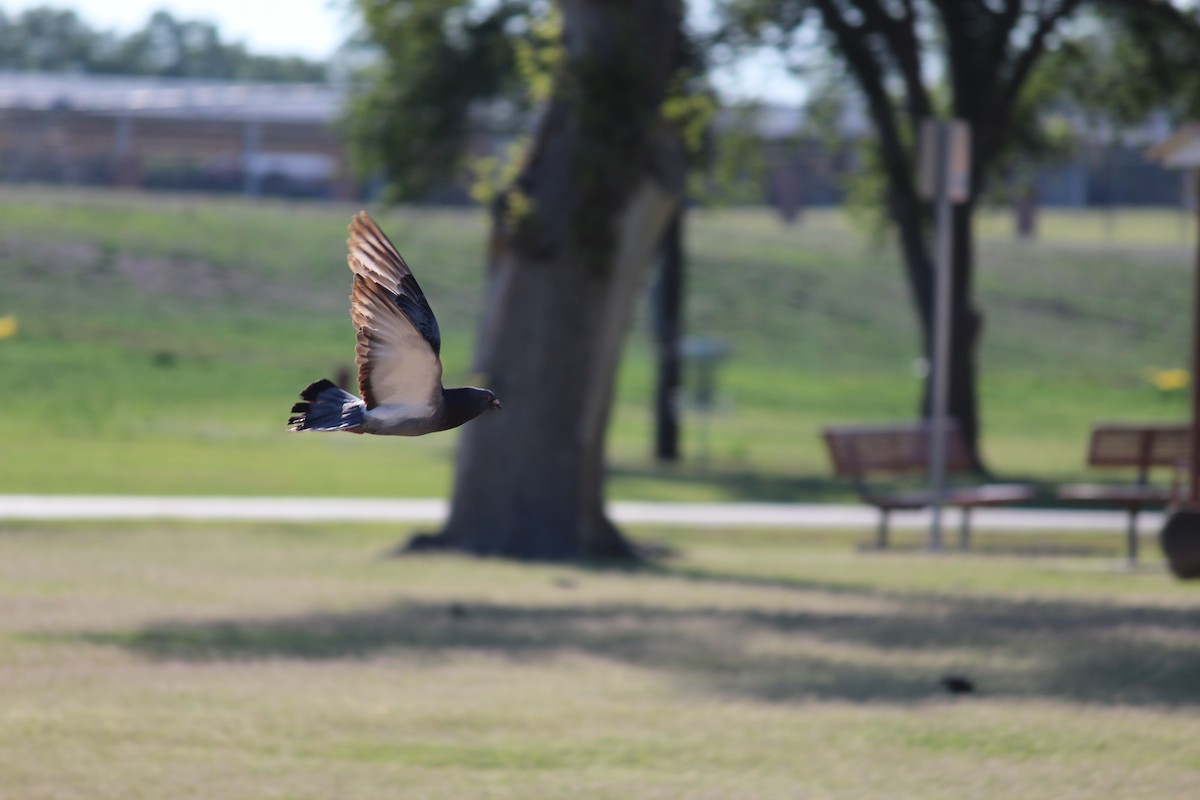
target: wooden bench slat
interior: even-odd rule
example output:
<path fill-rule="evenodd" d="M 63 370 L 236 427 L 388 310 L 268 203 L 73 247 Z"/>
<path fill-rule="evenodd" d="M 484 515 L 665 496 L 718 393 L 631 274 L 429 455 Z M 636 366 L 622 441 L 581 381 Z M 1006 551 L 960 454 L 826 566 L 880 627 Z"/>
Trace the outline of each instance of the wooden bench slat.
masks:
<path fill-rule="evenodd" d="M 1057 494 L 1062 501 L 1106 507 L 1122 508 L 1128 512 L 1127 539 L 1127 558 L 1131 563 L 1137 560 L 1137 516 L 1144 508 L 1163 507 L 1178 498 L 1181 474 L 1185 467 L 1190 447 L 1190 425 L 1179 423 L 1098 422 L 1092 425 L 1087 452 L 1087 466 L 1097 468 L 1127 468 L 1133 472 L 1133 479 L 1122 483 L 1092 483 L 1070 484 L 1059 487 Z M 1152 484 L 1149 479 L 1154 468 L 1168 468 L 1173 471 L 1170 486 Z"/>
<path fill-rule="evenodd" d="M 1189 442 L 1189 426 L 1184 424 L 1164 424 L 1098 423 L 1092 427 L 1088 452 L 1088 465 L 1095 467 L 1123 467 L 1146 468 L 1154 466 L 1180 466 L 1187 457 Z"/>
<path fill-rule="evenodd" d="M 927 425 L 905 426 L 838 427 L 825 428 L 823 434 L 837 474 L 852 477 L 874 472 L 900 474 L 917 473 L 927 471 L 930 457 L 929 446 L 931 432 Z M 946 444 L 946 467 L 948 471 L 962 471 L 971 469 L 971 458 L 956 427 L 947 431 Z"/>
<path fill-rule="evenodd" d="M 898 490 L 883 489 L 877 479 L 928 475 L 933 429 L 926 423 L 901 425 L 851 426 L 830 426 L 822 431 L 836 476 L 851 479 L 863 501 L 878 508 L 881 514 L 878 537 L 880 547 L 887 546 L 888 513 L 895 510 L 914 510 L 932 506 L 934 498 L 930 488 Z M 1037 493 L 1032 486 L 1017 484 L 986 484 L 975 481 L 968 485 L 947 484 L 940 499 L 944 505 L 964 508 L 961 542 L 965 549 L 969 534 L 969 509 L 979 506 L 1016 504 L 1034 499 Z M 969 474 L 974 467 L 960 431 L 956 426 L 949 426 L 945 435 L 946 454 L 945 465 L 948 476 Z"/>

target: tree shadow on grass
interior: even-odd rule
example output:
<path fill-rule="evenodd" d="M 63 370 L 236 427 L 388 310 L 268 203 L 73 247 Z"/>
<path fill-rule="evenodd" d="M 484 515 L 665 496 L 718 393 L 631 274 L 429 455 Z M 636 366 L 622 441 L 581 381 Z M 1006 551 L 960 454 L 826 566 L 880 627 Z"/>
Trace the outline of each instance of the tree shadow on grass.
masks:
<path fill-rule="evenodd" d="M 517 662 L 575 652 L 667 673 L 688 685 L 731 696 L 778 702 L 814 700 L 908 703 L 943 696 L 939 678 L 949 672 L 970 675 L 982 696 L 1173 707 L 1200 705 L 1200 612 L 1184 609 L 907 594 L 791 581 L 784 587 L 802 595 L 855 597 L 845 611 L 828 611 L 829 602 L 816 603 L 811 611 L 680 609 L 622 603 L 531 607 L 490 603 L 441 605 L 408 602 L 353 612 L 189 622 L 166 621 L 131 632 L 91 632 L 83 635 L 92 642 L 121 646 L 154 660 L 223 661 L 279 659 L 321 660 L 362 659 L 391 654 L 440 660 L 465 651 L 489 652 Z M 688 579 L 729 583 L 718 575 L 679 575 Z"/>

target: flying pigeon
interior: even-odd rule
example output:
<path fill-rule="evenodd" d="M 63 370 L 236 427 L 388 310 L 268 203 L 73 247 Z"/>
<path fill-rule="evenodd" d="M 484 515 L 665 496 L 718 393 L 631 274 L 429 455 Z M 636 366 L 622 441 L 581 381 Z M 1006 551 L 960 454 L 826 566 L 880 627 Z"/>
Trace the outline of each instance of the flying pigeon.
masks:
<path fill-rule="evenodd" d="M 288 421 L 290 431 L 344 431 L 363 434 L 415 436 L 455 428 L 491 409 L 500 410 L 501 404 L 491 390 L 471 387 L 444 389 L 441 382 L 440 333 L 436 319 L 413 274 L 394 245 L 365 211 L 360 211 L 349 224 L 348 265 L 354 274 L 350 316 L 357 332 L 356 361 L 361 399 L 324 378 L 303 389 Z"/>

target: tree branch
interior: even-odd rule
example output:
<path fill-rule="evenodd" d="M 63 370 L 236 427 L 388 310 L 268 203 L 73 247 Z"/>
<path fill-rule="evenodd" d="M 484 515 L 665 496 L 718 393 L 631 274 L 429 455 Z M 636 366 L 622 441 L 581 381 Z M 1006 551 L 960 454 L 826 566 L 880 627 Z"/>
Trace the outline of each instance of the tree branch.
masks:
<path fill-rule="evenodd" d="M 1025 49 L 1016 55 L 1007 79 L 1001 86 L 988 124 L 994 129 L 998 129 L 1006 123 L 1018 97 L 1038 60 L 1044 55 L 1048 38 L 1062 21 L 1075 12 L 1083 4 L 1083 0 L 1062 0 L 1056 9 L 1041 15 Z M 995 137 L 988 137 L 989 151 L 984 156 L 984 161 L 989 160 L 996 141 Z"/>
<path fill-rule="evenodd" d="M 884 162 L 892 187 L 907 194 L 914 192 L 910 167 L 910 159 L 902 144 L 902 139 L 884 80 L 884 69 L 866 43 L 867 39 L 861 26 L 856 26 L 846 19 L 835 0 L 814 0 L 814 5 L 820 13 L 827 28 L 833 35 L 866 98 L 869 111 L 877 126 L 884 155 Z"/>
<path fill-rule="evenodd" d="M 1200 41 L 1200 20 L 1194 15 L 1189 16 L 1179 9 L 1169 0 L 1094 0 L 1099 5 L 1105 5 L 1130 13 L 1161 21 L 1169 24 L 1176 25 L 1187 34 Z"/>
<path fill-rule="evenodd" d="M 906 149 L 895 107 L 885 85 L 885 69 L 867 44 L 862 28 L 846 19 L 837 0 L 812 0 L 834 38 L 867 101 L 868 110 L 875 124 L 888 186 L 887 202 L 900 233 L 902 247 L 905 252 L 904 265 L 921 320 L 927 321 L 931 314 L 931 274 L 927 249 L 922 234 L 922 205 L 917 197 L 911 153 Z"/>
<path fill-rule="evenodd" d="M 1023 87 L 1036 63 L 1044 53 L 1048 37 L 1063 20 L 1075 12 L 1082 4 L 1084 0 L 1062 0 L 1058 7 L 1052 11 L 1041 16 L 1025 50 L 1017 54 L 1007 80 L 1000 95 L 1000 107 L 1006 110 L 1010 108 Z"/>
<path fill-rule="evenodd" d="M 903 0 L 904 14 L 895 18 L 884 8 L 879 0 L 858 0 L 853 4 L 862 14 L 866 24 L 881 35 L 886 44 L 904 83 L 908 112 L 914 125 L 919 124 L 919 120 L 932 114 L 931 101 L 922 79 L 919 44 L 916 32 L 916 15 L 913 0 Z"/>

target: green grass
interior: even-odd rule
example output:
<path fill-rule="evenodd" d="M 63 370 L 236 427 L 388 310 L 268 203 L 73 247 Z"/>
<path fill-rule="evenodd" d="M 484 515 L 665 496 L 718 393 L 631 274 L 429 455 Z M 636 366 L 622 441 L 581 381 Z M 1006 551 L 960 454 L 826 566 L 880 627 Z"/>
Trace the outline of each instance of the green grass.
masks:
<path fill-rule="evenodd" d="M 34 525 L 0 524 L 0 693 L 0 797 L 101 800 L 312 798 L 797 798 L 1152 798 L 1189 796 L 1200 777 L 1198 691 L 1200 595 L 1155 567 L 1123 572 L 1110 536 L 980 533 L 977 554 L 929 556 L 904 539 L 892 554 L 857 553 L 848 535 L 753 531 L 638 531 L 678 549 L 676 558 L 635 570 L 530 565 L 440 556 L 385 558 L 406 531 L 374 526 Z M 948 673 L 970 676 L 977 694 L 956 700 L 942 693 L 938 679 Z"/>
<path fill-rule="evenodd" d="M 454 436 L 384 443 L 356 437 L 285 436 L 281 426 L 293 397 L 307 382 L 349 366 L 352 349 L 343 243 L 349 206 L 38 189 L 0 191 L 0 313 L 19 317 L 20 335 L 1 342 L 0 492 L 444 495 L 449 487 Z M 919 341 L 898 258 L 831 211 L 812 211 L 798 227 L 785 227 L 763 210 L 697 211 L 689 220 L 688 330 L 728 341 L 733 353 L 719 371 L 719 407 L 710 417 L 688 412 L 683 465 L 664 470 L 650 459 L 652 363 L 643 313 L 639 315 L 622 368 L 609 444 L 613 496 L 630 498 L 815 500 L 846 497 L 846 487 L 831 481 L 817 432 L 827 423 L 911 419 L 921 390 L 913 369 Z M 1000 214 L 980 219 L 979 304 L 985 315 L 981 392 L 985 451 L 995 471 L 1052 482 L 1081 476 L 1087 428 L 1097 418 L 1180 419 L 1186 414 L 1182 396 L 1161 397 L 1146 379 L 1148 368 L 1183 366 L 1189 339 L 1190 229 L 1172 212 L 1121 212 L 1110 225 L 1103 214 L 1047 213 L 1040 242 L 1013 242 Z M 487 230 L 480 211 L 373 208 L 414 265 L 442 323 L 447 382 L 468 380 Z"/>
<path fill-rule="evenodd" d="M 1120 536 L 976 531 L 974 554 L 931 556 L 904 530 L 889 553 L 860 552 L 856 535 L 805 531 L 632 531 L 672 547 L 677 556 L 638 568 L 530 565 L 451 557 L 385 557 L 410 531 L 375 525 L 0 524 L 0 797 L 27 800 L 202 798 L 796 798 L 1153 798 L 1190 796 L 1200 776 L 1200 631 L 1197 587 L 1170 579 L 1154 551 L 1137 571 L 1122 568 Z M 439 496 L 450 483 L 454 435 L 404 441 L 285 435 L 281 423 L 298 388 L 349 361 L 342 243 L 351 207 L 79 192 L 0 191 L 0 313 L 19 317 L 20 335 L 0 342 L 0 492 Z M 828 422 L 910 418 L 920 387 L 911 370 L 917 339 L 897 260 L 828 211 L 787 229 L 761 211 L 698 212 L 690 221 L 689 329 L 729 340 L 734 354 L 721 371 L 719 413 L 687 422 L 687 462 L 665 470 L 649 460 L 651 370 L 643 321 L 632 333 L 610 437 L 613 496 L 626 498 L 815 500 L 847 496 L 831 479 L 816 433 Z M 1157 395 L 1144 370 L 1182 365 L 1188 339 L 1189 233 L 1172 214 L 1047 215 L 1040 243 L 1009 242 L 1002 216 L 981 219 L 979 303 L 987 315 L 982 390 L 986 451 L 997 470 L 1047 481 L 1080 474 L 1087 426 L 1094 418 L 1183 418 L 1183 399 Z M 467 377 L 487 227 L 478 212 L 403 209 L 378 214 L 413 264 L 443 323 L 448 380 Z M 954 700 L 937 683 L 945 673 L 971 676 L 980 692 Z"/>

